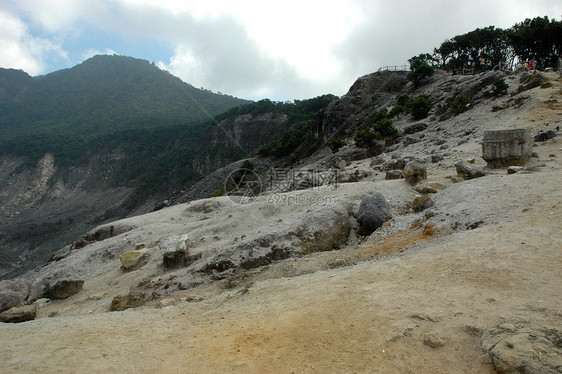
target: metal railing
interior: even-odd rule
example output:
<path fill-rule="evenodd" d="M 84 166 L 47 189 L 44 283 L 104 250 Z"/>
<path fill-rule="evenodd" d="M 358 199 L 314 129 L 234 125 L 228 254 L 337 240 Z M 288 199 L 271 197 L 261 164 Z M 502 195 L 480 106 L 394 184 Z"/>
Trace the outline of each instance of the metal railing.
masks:
<path fill-rule="evenodd" d="M 385 66 L 378 69 L 379 73 L 381 71 L 408 71 L 410 70 L 409 65 L 396 65 L 392 66 Z"/>

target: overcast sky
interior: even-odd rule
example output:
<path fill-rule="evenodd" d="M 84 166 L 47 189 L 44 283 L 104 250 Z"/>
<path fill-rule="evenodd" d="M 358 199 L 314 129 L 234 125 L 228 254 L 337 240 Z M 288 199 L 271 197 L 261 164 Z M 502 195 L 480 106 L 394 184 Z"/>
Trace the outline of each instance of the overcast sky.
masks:
<path fill-rule="evenodd" d="M 489 25 L 506 28 L 527 18 L 546 15 L 559 21 L 562 17 L 562 0 L 457 0 L 453 1 L 373 0 L 294 0 L 275 1 L 201 0 L 197 1 L 157 0 L 0 0 L 0 67 L 22 69 L 32 75 L 38 75 L 73 66 L 96 54 L 120 54 L 150 60 L 192 85 L 249 99 L 270 98 L 274 100 L 303 99 L 327 93 L 343 95 L 357 77 L 375 71 L 383 65 L 405 64 L 411 56 L 431 51 L 447 38 Z"/>

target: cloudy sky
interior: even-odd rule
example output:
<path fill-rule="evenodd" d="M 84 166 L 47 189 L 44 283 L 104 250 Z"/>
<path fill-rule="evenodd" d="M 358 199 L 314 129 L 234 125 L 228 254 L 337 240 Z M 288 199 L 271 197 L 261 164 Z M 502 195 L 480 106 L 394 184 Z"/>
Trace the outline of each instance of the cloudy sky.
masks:
<path fill-rule="evenodd" d="M 195 86 L 251 99 L 270 98 L 276 100 L 303 99 L 327 93 L 343 95 L 357 77 L 375 71 L 383 65 L 404 64 L 410 56 L 431 51 L 447 38 L 489 25 L 506 28 L 527 18 L 546 15 L 559 21 L 562 17 L 562 2 L 558 0 L 484 0 L 426 1 L 400 0 L 287 0 L 281 1 L 225 0 L 0 0 L 0 67 L 22 69 L 32 75 L 38 75 L 73 66 L 96 54 L 120 54 L 150 60 Z"/>

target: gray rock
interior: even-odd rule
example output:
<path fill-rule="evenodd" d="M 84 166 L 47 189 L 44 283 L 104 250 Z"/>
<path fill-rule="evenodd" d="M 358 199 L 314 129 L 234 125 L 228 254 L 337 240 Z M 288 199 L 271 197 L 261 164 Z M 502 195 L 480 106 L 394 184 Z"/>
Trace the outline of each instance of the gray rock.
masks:
<path fill-rule="evenodd" d="M 546 132 L 542 131 L 535 135 L 534 140 L 538 142 L 543 142 L 553 138 L 557 136 L 556 132 L 552 130 L 550 130 Z"/>
<path fill-rule="evenodd" d="M 201 254 L 193 256 L 188 255 L 188 235 L 183 235 L 181 236 L 174 236 L 161 241 L 159 244 L 162 250 L 163 258 L 163 266 L 169 269 L 172 269 L 187 266 L 199 258 Z"/>
<path fill-rule="evenodd" d="M 122 267 L 126 271 L 132 271 L 138 269 L 146 264 L 149 257 L 149 253 L 144 249 L 140 249 L 138 250 L 134 250 L 126 252 L 119 257 Z"/>
<path fill-rule="evenodd" d="M 435 155 L 431 155 L 431 162 L 433 163 L 437 163 L 443 160 L 444 158 L 444 156 L 440 154 L 433 154 Z"/>
<path fill-rule="evenodd" d="M 423 123 L 415 123 L 404 128 L 404 133 L 407 134 L 412 134 L 423 131 L 428 128 L 427 124 Z"/>
<path fill-rule="evenodd" d="M 401 170 L 405 167 L 406 163 L 406 160 L 402 159 L 396 159 L 388 161 L 384 162 L 381 166 L 382 171 L 396 170 Z"/>
<path fill-rule="evenodd" d="M 432 348 L 437 348 L 445 346 L 445 342 L 444 338 L 433 333 L 428 333 L 430 334 L 425 335 L 423 343 L 428 346 Z"/>
<path fill-rule="evenodd" d="M 518 166 L 509 166 L 507 170 L 507 174 L 514 174 L 519 172 L 523 170 L 525 168 Z"/>
<path fill-rule="evenodd" d="M 458 161 L 455 165 L 456 170 L 458 175 L 461 176 L 466 179 L 472 179 L 481 177 L 486 175 L 485 171 L 481 169 L 468 164 L 462 161 Z"/>
<path fill-rule="evenodd" d="M 65 280 L 60 280 L 48 286 L 45 291 L 45 296 L 51 299 L 64 299 L 69 297 L 79 292 L 84 284 L 84 280 L 68 279 L 63 279 Z"/>
<path fill-rule="evenodd" d="M 329 168 L 333 168 L 343 170 L 347 166 L 347 162 L 342 158 L 338 156 L 334 156 L 327 160 L 327 165 Z"/>
<path fill-rule="evenodd" d="M 357 220 L 360 226 L 360 234 L 366 236 L 370 235 L 377 229 L 383 225 L 384 223 L 392 218 L 389 205 L 382 194 L 378 193 L 373 196 L 366 196 L 362 201 L 359 208 Z"/>
<path fill-rule="evenodd" d="M 434 205 L 433 201 L 429 195 L 424 195 L 422 196 L 416 197 L 411 204 L 412 209 L 416 212 L 420 212 Z"/>
<path fill-rule="evenodd" d="M 55 253 L 49 260 L 49 262 L 53 262 L 59 261 L 67 257 L 71 252 L 71 246 L 69 245 L 67 245 Z"/>
<path fill-rule="evenodd" d="M 532 152 L 530 135 L 528 129 L 514 129 L 510 130 L 497 130 L 485 131 L 482 143 L 482 149 L 483 159 L 487 162 L 489 167 L 497 168 L 512 165 L 520 165 L 526 163 L 531 156 Z"/>
<path fill-rule="evenodd" d="M 0 292 L 0 313 L 11 308 L 21 305 L 23 301 L 24 297 L 19 293 L 15 291 L 11 290 L 4 290 Z"/>
<path fill-rule="evenodd" d="M 95 229 L 80 237 L 77 241 L 72 244 L 71 249 L 79 249 L 91 243 L 104 240 L 121 234 L 129 231 L 135 228 L 129 225 L 121 224 L 113 224 L 111 225 L 101 226 Z"/>
<path fill-rule="evenodd" d="M 414 144 L 420 142 L 420 139 L 413 137 L 408 136 L 404 139 L 403 143 L 405 147 L 410 146 L 408 145 Z"/>
<path fill-rule="evenodd" d="M 36 318 L 37 312 L 37 305 L 27 305 L 20 307 L 15 307 L 0 313 L 0 322 L 9 323 L 18 323 L 33 320 Z"/>
<path fill-rule="evenodd" d="M 412 185 L 418 183 L 418 182 L 427 178 L 427 170 L 426 165 L 418 161 L 415 160 L 407 162 L 403 170 L 404 176 L 408 182 Z"/>
<path fill-rule="evenodd" d="M 482 336 L 482 346 L 490 356 L 497 372 L 504 373 L 560 373 L 562 368 L 562 333 L 554 329 L 538 328 L 540 329 L 526 327 L 518 328 L 512 325 L 504 324 L 493 329 L 485 331 Z"/>
<path fill-rule="evenodd" d="M 376 157 L 375 157 L 371 160 L 370 167 L 375 167 L 375 166 L 383 164 L 385 161 L 384 157 L 378 156 Z"/>
<path fill-rule="evenodd" d="M 400 179 L 404 178 L 403 174 L 401 170 L 390 170 L 386 172 L 385 179 L 388 180 L 393 180 Z"/>

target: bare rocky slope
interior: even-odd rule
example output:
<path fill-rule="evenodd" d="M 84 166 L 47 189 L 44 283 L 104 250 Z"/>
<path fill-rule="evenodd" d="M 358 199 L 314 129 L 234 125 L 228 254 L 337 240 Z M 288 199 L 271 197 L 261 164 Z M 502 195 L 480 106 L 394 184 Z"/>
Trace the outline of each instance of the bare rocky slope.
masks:
<path fill-rule="evenodd" d="M 558 74 L 543 73 L 542 85 L 516 93 L 529 77 L 492 72 L 485 75 L 452 77 L 441 74 L 415 92 L 426 92 L 437 105 L 426 120 L 412 132 L 412 122 L 406 115 L 395 123 L 404 135 L 377 157 L 354 145 L 351 135 L 373 109 L 394 105 L 397 93 L 412 90 L 400 74 L 362 76 L 345 97 L 329 106 L 316 123 L 315 140 L 308 141 L 301 150 L 303 157 L 293 168 L 295 176 L 282 180 L 275 190 L 267 182 L 268 173 L 260 173 L 262 192 L 245 204 L 236 203 L 242 196 L 201 199 L 100 226 L 59 252 L 55 262 L 0 285 L 2 305 L 29 304 L 37 319 L 19 324 L 0 324 L 0 359 L 5 372 L 121 372 L 204 373 L 233 372 L 318 373 L 322 372 L 355 373 L 558 373 L 562 371 L 562 235 L 562 193 L 560 189 L 562 146 L 559 137 L 533 143 L 533 157 L 516 173 L 508 175 L 506 167 L 490 169 L 482 159 L 481 142 L 484 130 L 526 128 L 533 134 L 556 129 L 562 122 L 562 83 Z M 368 236 L 361 236 L 360 205 L 366 196 L 383 195 L 393 218 Z M 401 169 L 410 159 L 426 165 L 427 179 L 413 185 L 403 179 L 385 180 L 388 170 Z M 472 108 L 454 117 L 446 104 L 460 92 L 472 94 Z M 504 76 L 513 96 L 493 97 L 488 94 L 491 81 Z M 483 177 L 465 180 L 454 167 L 460 160 L 485 172 Z M 345 145 L 335 154 L 320 144 L 336 136 L 347 137 Z M 120 255 L 136 250 L 140 260 L 128 270 L 121 268 Z M 210 176 L 217 183 L 237 168 L 238 164 Z M 433 203 L 420 208 L 414 200 L 427 195 Z"/>

